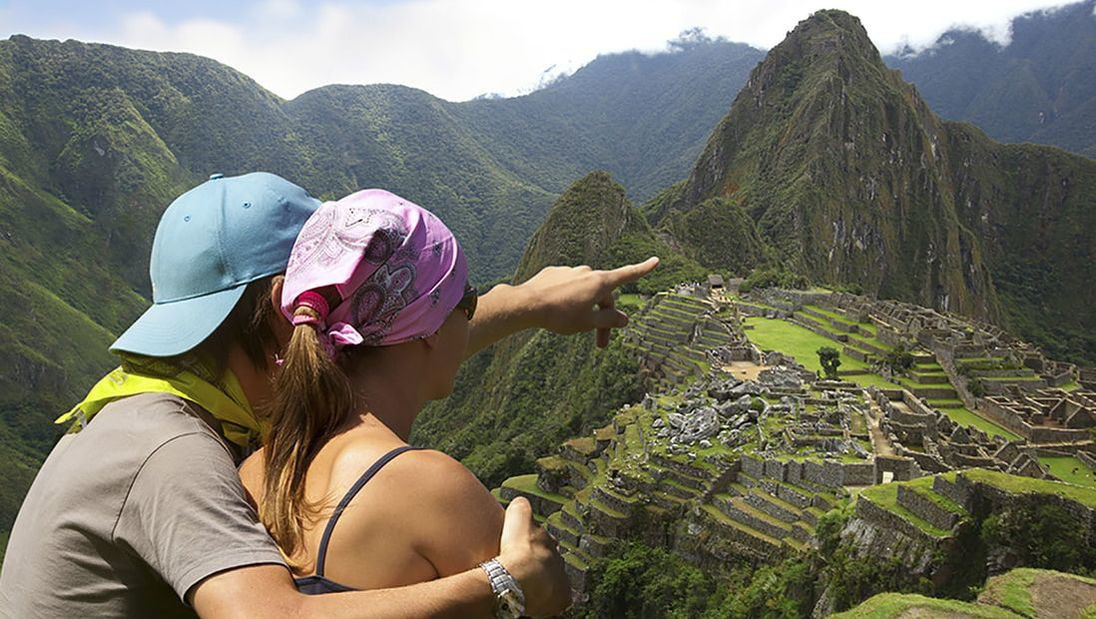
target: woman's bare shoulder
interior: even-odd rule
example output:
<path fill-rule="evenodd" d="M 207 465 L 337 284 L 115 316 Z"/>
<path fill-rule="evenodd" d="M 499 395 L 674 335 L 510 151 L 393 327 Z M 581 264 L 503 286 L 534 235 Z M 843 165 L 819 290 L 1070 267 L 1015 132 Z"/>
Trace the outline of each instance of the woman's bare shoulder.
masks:
<path fill-rule="evenodd" d="M 470 491 L 487 491 L 477 478 L 459 461 L 440 451 L 425 449 L 415 449 L 402 453 L 387 464 L 378 475 L 378 480 L 383 479 L 385 484 L 391 484 L 401 487 L 405 490 L 415 488 L 419 490 L 419 501 L 435 499 L 446 500 L 453 495 L 465 495 Z"/>
<path fill-rule="evenodd" d="M 263 461 L 263 449 L 259 449 L 246 458 L 239 468 L 239 474 L 242 482 L 245 488 L 256 502 L 260 497 L 260 493 L 265 475 L 265 469 Z"/>
<path fill-rule="evenodd" d="M 503 519 L 503 511 L 498 502 L 478 479 L 463 464 L 442 452 L 431 450 L 414 450 L 402 454 L 387 464 L 370 484 L 376 484 L 372 491 L 384 495 L 383 522 L 398 523 L 402 536 L 419 554 L 433 565 L 439 576 L 450 575 L 470 568 L 496 555 Z"/>

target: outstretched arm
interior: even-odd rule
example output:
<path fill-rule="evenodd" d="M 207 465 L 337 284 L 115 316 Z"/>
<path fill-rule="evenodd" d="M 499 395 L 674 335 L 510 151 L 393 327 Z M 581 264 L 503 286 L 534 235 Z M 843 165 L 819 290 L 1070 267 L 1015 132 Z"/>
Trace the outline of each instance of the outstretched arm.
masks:
<path fill-rule="evenodd" d="M 624 313 L 616 309 L 614 303 L 614 291 L 624 284 L 636 281 L 658 266 L 658 259 L 653 257 L 643 262 L 605 271 L 592 269 L 588 266 L 570 267 L 547 267 L 526 282 L 516 286 L 504 284 L 497 285 L 480 298 L 475 316 L 469 327 L 468 356 L 516 332 L 531 328 L 544 328 L 560 334 L 573 334 L 597 329 L 597 346 L 608 346 L 610 329 L 626 326 L 628 318 Z"/>

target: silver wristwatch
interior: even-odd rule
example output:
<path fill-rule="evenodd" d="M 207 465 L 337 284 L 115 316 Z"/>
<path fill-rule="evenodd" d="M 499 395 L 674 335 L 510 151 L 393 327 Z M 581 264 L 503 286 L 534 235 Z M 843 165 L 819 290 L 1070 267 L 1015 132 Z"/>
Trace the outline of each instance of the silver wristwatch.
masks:
<path fill-rule="evenodd" d="M 519 584 L 498 560 L 493 559 L 479 565 L 487 574 L 491 588 L 496 596 L 496 616 L 500 619 L 517 619 L 524 616 L 525 610 L 525 598 Z"/>

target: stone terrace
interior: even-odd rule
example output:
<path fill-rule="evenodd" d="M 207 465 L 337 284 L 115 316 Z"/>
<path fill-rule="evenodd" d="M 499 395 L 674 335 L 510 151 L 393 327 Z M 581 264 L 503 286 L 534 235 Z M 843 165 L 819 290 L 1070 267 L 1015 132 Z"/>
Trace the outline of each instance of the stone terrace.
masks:
<path fill-rule="evenodd" d="M 1033 443 L 1058 443 L 1092 441 L 1091 428 L 1096 427 L 1096 392 L 1080 389 L 1070 392 L 1059 389 L 1041 389 L 1033 392 L 1013 391 L 1006 395 L 987 396 L 984 400 L 985 411 L 989 417 L 1001 425 L 1023 436 Z"/>
<path fill-rule="evenodd" d="M 708 372 L 714 359 L 712 355 L 718 352 L 729 359 L 749 359 L 749 350 L 742 337 L 728 324 L 715 316 L 717 307 L 708 300 L 687 294 L 659 293 L 650 300 L 641 315 L 634 318 L 626 336 L 625 345 L 641 354 L 643 368 L 654 381 L 653 387 L 667 390 L 687 384 L 690 380 Z"/>
<path fill-rule="evenodd" d="M 1093 423 L 1092 393 L 1096 390 L 1096 370 L 1048 359 L 1035 347 L 1012 336 L 999 327 L 907 303 L 841 293 L 824 294 L 774 290 L 753 292 L 754 302 L 765 307 L 778 306 L 791 321 L 842 344 L 842 354 L 870 363 L 880 359 L 900 344 L 914 345 L 915 365 L 906 376 L 884 376 L 901 385 L 930 406 L 960 420 L 968 409 L 1035 443 L 1085 442 L 1092 439 L 1086 431 Z"/>
<path fill-rule="evenodd" d="M 814 376 L 799 366 L 776 366 L 761 372 L 757 381 L 742 381 L 719 371 L 688 385 L 684 392 L 648 396 L 643 403 L 623 409 L 609 426 L 564 444 L 556 455 L 538 460 L 538 474 L 508 479 L 497 492 L 504 501 L 521 494 L 528 497 L 562 547 L 578 599 L 583 595 L 590 561 L 604 555 L 613 540 L 634 539 L 673 551 L 700 566 L 720 566 L 731 558 L 764 563 L 807 550 L 814 542 L 815 528 L 822 514 L 848 500 L 847 486 L 868 486 L 881 479 L 880 464 L 906 478 L 916 470 L 909 458 L 893 456 L 877 465 L 866 426 L 867 401 L 839 383 L 819 383 L 824 389 L 803 381 Z"/>
<path fill-rule="evenodd" d="M 952 549 L 966 523 L 974 523 L 975 512 L 985 515 L 1005 509 L 1025 497 L 1062 506 L 1068 511 L 1090 545 L 1096 543 L 1096 489 L 1014 476 L 982 469 L 973 469 L 968 471 L 945 473 L 901 483 L 887 484 L 866 489 L 858 495 L 855 517 L 841 534 L 844 539 L 852 540 L 862 552 L 878 556 L 883 553 L 895 558 L 919 574 L 931 576 L 936 563 Z"/>

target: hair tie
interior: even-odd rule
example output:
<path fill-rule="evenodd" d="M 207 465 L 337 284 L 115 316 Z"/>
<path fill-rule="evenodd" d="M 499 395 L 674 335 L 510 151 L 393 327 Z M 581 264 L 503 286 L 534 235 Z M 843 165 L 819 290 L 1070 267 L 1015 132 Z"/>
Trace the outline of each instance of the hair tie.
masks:
<path fill-rule="evenodd" d="M 306 291 L 299 296 L 296 301 L 292 320 L 292 324 L 295 326 L 306 324 L 311 324 L 321 331 L 325 329 L 327 320 L 330 310 L 329 305 L 325 297 L 319 293 L 314 291 Z M 312 310 L 316 314 L 308 313 L 297 314 L 297 310 L 303 307 L 306 307 Z"/>

